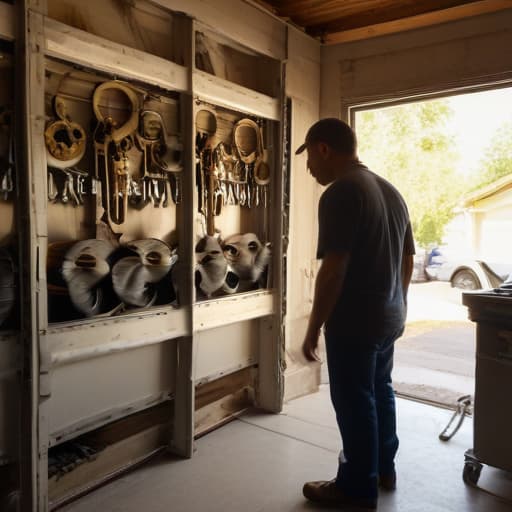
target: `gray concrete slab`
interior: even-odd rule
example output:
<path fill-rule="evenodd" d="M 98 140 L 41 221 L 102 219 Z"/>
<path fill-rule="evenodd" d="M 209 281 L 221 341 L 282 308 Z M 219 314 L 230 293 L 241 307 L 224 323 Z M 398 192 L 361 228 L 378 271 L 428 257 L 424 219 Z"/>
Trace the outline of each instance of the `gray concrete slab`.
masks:
<path fill-rule="evenodd" d="M 280 512 L 318 509 L 302 499 L 301 490 L 304 481 L 331 478 L 335 473 L 340 442 L 336 441 L 337 433 L 327 387 L 323 386 L 320 392 L 294 401 L 287 405 L 281 415 L 248 414 L 197 441 L 197 451 L 191 460 L 180 460 L 163 456 L 64 508 L 68 512 L 200 512 Z M 380 494 L 379 511 L 387 512 L 510 512 L 511 506 L 465 486 L 461 479 L 464 452 L 472 443 L 472 423 L 468 419 L 458 434 L 450 443 L 441 443 L 437 436 L 450 417 L 451 412 L 400 399 L 398 405 L 401 446 L 398 458 L 399 486 L 397 492 Z M 501 472 L 484 470 L 483 485 L 512 497 L 512 480 Z"/>

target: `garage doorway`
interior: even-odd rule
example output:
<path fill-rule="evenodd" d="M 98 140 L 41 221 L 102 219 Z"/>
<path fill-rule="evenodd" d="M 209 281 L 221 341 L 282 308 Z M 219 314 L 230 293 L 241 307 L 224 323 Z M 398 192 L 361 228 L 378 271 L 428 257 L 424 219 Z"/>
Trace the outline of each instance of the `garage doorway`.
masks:
<path fill-rule="evenodd" d="M 463 290 L 496 287 L 512 272 L 512 120 L 512 87 L 391 105 L 355 109 L 353 120 L 359 143 L 359 157 L 370 169 L 386 178 L 400 190 L 408 202 L 415 236 L 417 252 L 413 280 L 410 291 L 408 320 L 404 337 L 397 342 L 394 374 L 395 388 L 399 394 L 445 406 L 453 406 L 459 396 L 474 393 L 475 338 L 474 325 L 468 320 L 467 309 L 462 305 L 461 294 Z"/>

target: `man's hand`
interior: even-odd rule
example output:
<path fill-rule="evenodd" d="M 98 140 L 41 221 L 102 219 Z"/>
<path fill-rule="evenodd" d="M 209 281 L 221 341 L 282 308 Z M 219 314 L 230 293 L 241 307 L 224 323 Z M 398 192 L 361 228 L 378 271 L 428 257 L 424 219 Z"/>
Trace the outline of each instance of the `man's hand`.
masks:
<path fill-rule="evenodd" d="M 304 356 L 308 361 L 312 362 L 317 361 L 321 361 L 317 353 L 320 332 L 319 330 L 312 333 L 308 332 L 305 337 L 302 347 L 302 351 Z"/>

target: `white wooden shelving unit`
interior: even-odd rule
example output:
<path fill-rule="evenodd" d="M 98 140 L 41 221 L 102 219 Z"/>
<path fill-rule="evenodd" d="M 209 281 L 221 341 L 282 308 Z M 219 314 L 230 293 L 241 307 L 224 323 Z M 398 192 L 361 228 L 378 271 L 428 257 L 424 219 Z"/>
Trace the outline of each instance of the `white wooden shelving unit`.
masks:
<path fill-rule="evenodd" d="M 25 299 L 31 304 L 31 351 L 29 358 L 32 363 L 32 467 L 24 476 L 30 480 L 30 492 L 25 495 L 25 506 L 31 500 L 33 509 L 43 512 L 62 501 L 62 496 L 53 497 L 48 485 L 48 451 L 53 447 L 135 413 L 172 400 L 174 404 L 173 420 L 167 431 L 167 444 L 170 450 L 185 457 L 192 456 L 195 431 L 195 388 L 247 369 L 255 377 L 254 404 L 274 413 L 282 406 L 283 238 L 284 189 L 282 133 L 284 96 L 282 89 L 273 97 L 204 72 L 195 67 L 195 33 L 205 29 L 203 24 L 183 14 L 173 14 L 173 32 L 168 35 L 181 64 L 113 42 L 49 18 L 46 1 L 26 0 L 25 5 L 26 122 L 29 212 L 26 233 L 30 240 L 30 276 Z M 103 317 L 49 325 L 46 274 L 46 257 L 48 242 L 47 174 L 43 133 L 45 125 L 45 74 L 48 58 L 76 68 L 123 80 L 178 95 L 181 120 L 181 133 L 186 153 L 183 177 L 183 200 L 177 228 L 179 235 L 179 255 L 182 266 L 179 307 L 156 307 L 107 318 Z M 271 193 L 272 206 L 269 236 L 272 243 L 272 289 L 248 292 L 201 302 L 195 302 L 194 278 L 197 198 L 195 178 L 195 115 L 202 102 L 272 122 L 275 139 L 272 164 L 274 181 Z M 13 37 L 6 20 L 14 18 L 13 7 L 0 2 L 0 36 Z M 274 58 L 279 67 L 284 56 L 269 47 L 263 53 Z M 152 2 L 162 8 L 179 10 L 179 2 Z"/>

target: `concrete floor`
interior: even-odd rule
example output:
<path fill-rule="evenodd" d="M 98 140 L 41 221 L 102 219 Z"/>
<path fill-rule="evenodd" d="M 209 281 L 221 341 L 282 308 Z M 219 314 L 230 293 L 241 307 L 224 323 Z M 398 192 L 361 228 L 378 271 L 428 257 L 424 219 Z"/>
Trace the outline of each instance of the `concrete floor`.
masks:
<path fill-rule="evenodd" d="M 138 469 L 68 506 L 64 510 L 70 512 L 231 512 L 276 512 L 317 510 L 303 499 L 301 492 L 303 483 L 308 480 L 331 478 L 335 473 L 340 442 L 326 386 L 322 386 L 321 392 L 292 401 L 280 415 L 250 413 L 198 440 L 196 455 L 190 460 L 180 460 L 164 456 Z M 461 478 L 464 451 L 472 445 L 472 420 L 467 420 L 455 438 L 448 443 L 440 443 L 437 436 L 447 422 L 451 412 L 406 400 L 398 400 L 401 447 L 398 460 L 399 488 L 395 493 L 381 493 L 378 510 L 383 512 L 511 512 L 512 506 L 464 485 Z M 480 484 L 512 500 L 512 476 L 497 470 L 484 468 Z"/>

